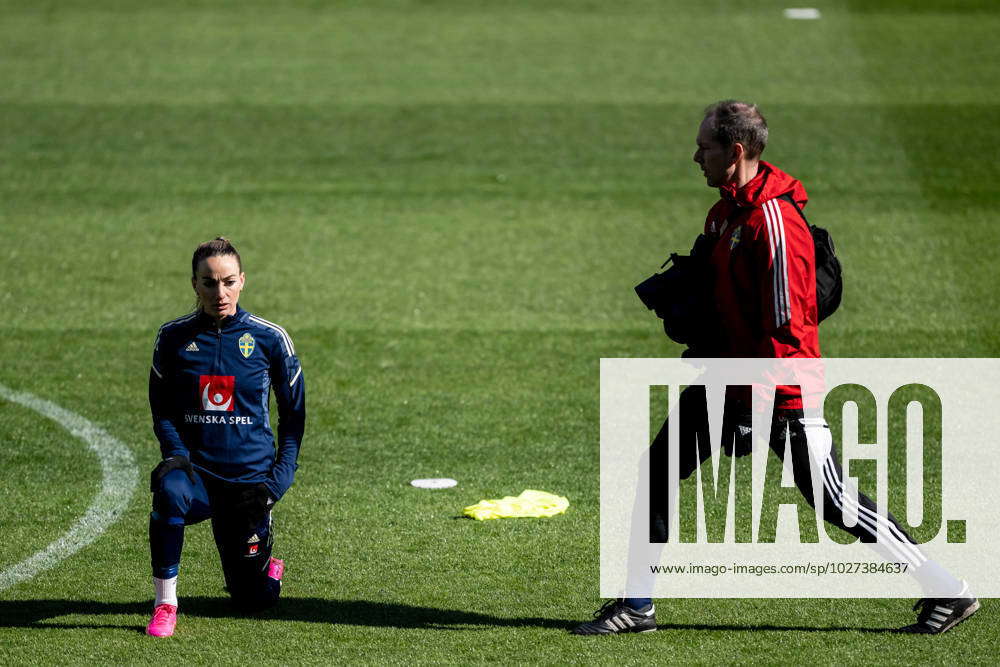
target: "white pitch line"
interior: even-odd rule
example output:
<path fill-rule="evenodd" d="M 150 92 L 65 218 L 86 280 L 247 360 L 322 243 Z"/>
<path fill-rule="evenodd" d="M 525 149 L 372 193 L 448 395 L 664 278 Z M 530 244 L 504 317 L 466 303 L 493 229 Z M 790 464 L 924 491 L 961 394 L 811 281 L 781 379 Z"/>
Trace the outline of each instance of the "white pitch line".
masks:
<path fill-rule="evenodd" d="M 23 406 L 56 422 L 74 436 L 83 440 L 99 459 L 103 475 L 101 488 L 86 512 L 69 531 L 40 551 L 23 561 L 0 572 L 0 591 L 20 583 L 53 566 L 94 541 L 121 516 L 127 506 L 136 485 L 138 470 L 131 450 L 121 442 L 90 421 L 51 402 L 25 392 L 17 392 L 0 383 L 0 398 Z"/>

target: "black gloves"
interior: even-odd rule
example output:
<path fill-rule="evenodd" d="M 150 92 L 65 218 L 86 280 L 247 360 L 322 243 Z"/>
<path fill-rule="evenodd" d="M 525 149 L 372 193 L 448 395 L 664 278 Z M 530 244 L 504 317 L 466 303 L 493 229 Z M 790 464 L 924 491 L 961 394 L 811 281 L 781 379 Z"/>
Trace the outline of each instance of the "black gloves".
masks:
<path fill-rule="evenodd" d="M 247 519 L 248 525 L 255 528 L 266 516 L 268 511 L 275 501 L 271 497 L 269 491 L 264 483 L 244 484 L 237 492 L 233 506 L 233 510 Z"/>
<path fill-rule="evenodd" d="M 741 457 L 750 454 L 753 446 L 752 429 L 752 414 L 750 409 L 745 409 L 730 417 L 729 421 L 723 426 L 724 452 L 729 456 Z"/>
<path fill-rule="evenodd" d="M 195 474 L 191 464 L 188 458 L 181 456 L 174 456 L 161 461 L 151 473 L 150 480 L 150 492 L 156 492 L 159 488 L 162 480 L 167 474 L 176 469 L 182 469 L 187 475 L 192 483 L 196 482 Z"/>

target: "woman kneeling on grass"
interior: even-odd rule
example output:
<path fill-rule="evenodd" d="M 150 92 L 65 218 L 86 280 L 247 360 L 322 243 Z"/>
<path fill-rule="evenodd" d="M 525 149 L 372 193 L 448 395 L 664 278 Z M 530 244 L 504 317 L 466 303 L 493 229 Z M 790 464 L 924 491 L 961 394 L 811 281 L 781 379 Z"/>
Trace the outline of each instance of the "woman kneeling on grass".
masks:
<path fill-rule="evenodd" d="M 154 427 L 163 459 L 150 474 L 153 497 L 149 536 L 155 593 L 154 611 L 146 633 L 158 637 L 172 636 L 176 624 L 177 606 L 176 586 L 185 526 L 210 519 L 228 591 L 240 610 L 258 610 L 274 604 L 279 597 L 285 562 L 271 556 L 273 539 L 271 508 L 292 484 L 305 423 L 305 392 L 301 368 L 290 338 L 283 328 L 245 311 L 237 304 L 245 282 L 240 256 L 228 240 L 220 237 L 198 246 L 192 258 L 192 285 L 199 301 L 195 312 L 163 324 L 156 339 L 149 381 L 149 395 Z M 276 442 L 269 424 L 269 391 L 273 388 L 279 413 L 278 436 Z"/>

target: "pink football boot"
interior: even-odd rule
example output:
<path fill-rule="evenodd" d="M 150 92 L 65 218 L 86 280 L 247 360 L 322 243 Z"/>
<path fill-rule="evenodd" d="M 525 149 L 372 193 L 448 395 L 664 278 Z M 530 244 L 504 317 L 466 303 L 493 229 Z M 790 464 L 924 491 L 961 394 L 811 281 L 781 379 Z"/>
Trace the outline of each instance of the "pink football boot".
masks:
<path fill-rule="evenodd" d="M 277 558 L 271 557 L 269 563 L 267 576 L 273 579 L 280 581 L 282 579 L 285 567 L 284 561 Z"/>
<path fill-rule="evenodd" d="M 160 604 L 155 608 L 151 619 L 146 629 L 146 634 L 155 637 L 170 637 L 174 632 L 177 620 L 177 606 L 169 604 Z"/>

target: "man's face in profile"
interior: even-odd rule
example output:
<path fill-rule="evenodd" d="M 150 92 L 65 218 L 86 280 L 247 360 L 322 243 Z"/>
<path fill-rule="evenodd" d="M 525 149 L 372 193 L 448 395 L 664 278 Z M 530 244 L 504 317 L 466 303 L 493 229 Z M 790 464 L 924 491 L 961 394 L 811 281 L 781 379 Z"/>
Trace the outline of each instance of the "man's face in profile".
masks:
<path fill-rule="evenodd" d="M 733 155 L 733 147 L 726 147 L 720 144 L 713 136 L 710 124 L 710 118 L 706 118 L 701 124 L 696 141 L 698 147 L 693 157 L 694 161 L 699 164 L 706 178 L 708 187 L 720 187 L 730 180 L 735 172 L 735 161 Z"/>

